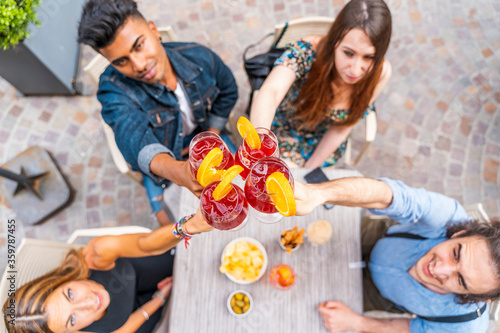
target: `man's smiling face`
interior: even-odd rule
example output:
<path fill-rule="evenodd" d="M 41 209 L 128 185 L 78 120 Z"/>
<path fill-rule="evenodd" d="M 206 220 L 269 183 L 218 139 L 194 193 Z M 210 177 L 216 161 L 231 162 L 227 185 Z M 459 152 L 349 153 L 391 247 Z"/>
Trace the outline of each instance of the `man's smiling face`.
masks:
<path fill-rule="evenodd" d="M 165 73 L 168 61 L 166 53 L 160 41 L 160 35 L 153 22 L 147 22 L 142 18 L 131 16 L 125 22 L 116 32 L 115 40 L 108 46 L 99 50 L 102 55 L 107 58 L 116 69 L 121 73 L 132 79 L 145 82 L 149 84 L 164 83 Z"/>
<path fill-rule="evenodd" d="M 414 279 L 427 288 L 439 294 L 447 294 L 451 293 L 460 294 L 482 294 L 490 292 L 499 286 L 500 282 L 497 277 L 486 239 L 479 236 L 458 237 L 460 233 L 456 233 L 452 238 L 441 243 L 435 246 L 419 259 L 415 265 L 410 268 L 409 273 Z"/>

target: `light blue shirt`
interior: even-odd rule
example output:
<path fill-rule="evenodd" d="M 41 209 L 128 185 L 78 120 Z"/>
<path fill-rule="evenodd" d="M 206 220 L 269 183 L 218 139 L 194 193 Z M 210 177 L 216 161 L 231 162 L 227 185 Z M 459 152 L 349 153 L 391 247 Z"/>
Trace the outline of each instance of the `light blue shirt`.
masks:
<path fill-rule="evenodd" d="M 446 240 L 446 226 L 450 223 L 455 223 L 471 221 L 464 209 L 456 200 L 437 193 L 427 191 L 421 188 L 412 188 L 399 181 L 382 178 L 391 188 L 393 193 L 393 201 L 388 208 L 380 210 L 369 210 L 375 214 L 385 215 L 403 224 L 390 227 L 387 233 L 405 232 L 419 235 L 429 239 L 423 240 L 417 240 L 402 238 L 383 238 L 377 242 L 371 254 L 369 267 L 374 284 L 383 296 L 393 302 L 418 315 L 430 317 L 451 316 L 467 314 L 473 312 L 482 307 L 484 303 L 465 305 L 456 303 L 454 294 L 441 295 L 430 290 L 423 286 L 411 277 L 408 271 L 414 264 L 434 246 Z M 453 333 L 470 332 L 476 333 L 486 332 L 489 322 L 489 304 L 487 309 L 481 317 L 471 321 L 460 323 L 441 323 L 429 321 L 418 317 L 410 321 L 410 332 L 442 333 L 447 332 Z"/>

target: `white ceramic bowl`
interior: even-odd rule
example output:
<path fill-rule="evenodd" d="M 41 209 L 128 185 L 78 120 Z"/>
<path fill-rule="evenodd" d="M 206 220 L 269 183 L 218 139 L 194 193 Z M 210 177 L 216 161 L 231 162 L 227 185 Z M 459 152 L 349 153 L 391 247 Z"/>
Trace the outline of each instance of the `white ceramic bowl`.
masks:
<path fill-rule="evenodd" d="M 243 290 L 235 290 L 237 291 L 233 291 L 229 296 L 227 300 L 227 306 L 229 311 L 233 316 L 238 317 L 243 317 L 249 314 L 251 311 L 253 307 L 253 300 L 251 296 L 247 291 Z M 236 293 L 241 293 L 247 296 L 248 296 L 250 302 L 250 306 L 248 310 L 244 313 L 242 314 L 238 314 L 234 312 L 230 304 L 231 299 Z"/>
<path fill-rule="evenodd" d="M 254 245 L 257 246 L 262 253 L 264 258 L 262 268 L 261 266 L 259 274 L 254 281 L 240 280 L 235 279 L 231 274 L 225 273 L 226 276 L 232 281 L 239 284 L 250 284 L 255 282 L 259 280 L 265 273 L 267 267 L 268 261 L 268 256 L 266 251 L 264 247 L 260 242 L 253 238 L 249 237 L 241 237 L 233 240 L 227 244 L 222 253 L 221 258 L 221 265 L 224 259 L 224 255 L 228 247 L 233 244 L 237 243 L 241 241 L 245 241 Z"/>

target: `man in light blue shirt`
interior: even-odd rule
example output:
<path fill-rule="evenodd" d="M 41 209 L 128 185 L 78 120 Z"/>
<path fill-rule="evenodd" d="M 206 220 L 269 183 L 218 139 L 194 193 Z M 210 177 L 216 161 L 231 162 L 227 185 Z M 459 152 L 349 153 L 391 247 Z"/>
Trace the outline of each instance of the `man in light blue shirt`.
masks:
<path fill-rule="evenodd" d="M 350 330 L 362 332 L 486 332 L 488 325 L 489 300 L 500 297 L 500 222 L 485 224 L 474 222 L 456 200 L 433 192 L 409 187 L 401 182 L 388 179 L 375 180 L 366 178 L 343 178 L 319 184 L 296 184 L 297 215 L 307 214 L 319 205 L 327 203 L 348 206 L 358 206 L 368 208 L 374 213 L 388 216 L 401 224 L 390 227 L 386 236 L 380 239 L 373 248 L 368 265 L 372 280 L 381 295 L 399 308 L 416 315 L 415 319 L 376 319 L 357 314 L 341 302 L 331 301 L 322 303 L 319 308 L 325 327 L 331 332 L 341 332 Z"/>

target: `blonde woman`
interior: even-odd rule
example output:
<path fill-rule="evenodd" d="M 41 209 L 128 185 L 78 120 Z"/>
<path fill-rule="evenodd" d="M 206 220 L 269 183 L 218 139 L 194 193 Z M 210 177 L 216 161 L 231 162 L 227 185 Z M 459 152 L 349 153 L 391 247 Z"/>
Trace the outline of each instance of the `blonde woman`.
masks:
<path fill-rule="evenodd" d="M 7 331 L 24 333 L 33 332 L 41 333 L 84 332 L 151 332 L 160 317 L 160 311 L 172 287 L 172 269 L 174 257 L 170 250 L 183 238 L 187 239 L 193 234 L 212 230 L 198 210 L 197 214 L 182 219 L 178 224 L 164 226 L 150 233 L 96 237 L 79 251 L 71 250 L 58 268 L 20 287 L 11 298 L 6 301 L 3 308 Z M 11 321 L 9 304 L 15 304 L 15 312 Z"/>

